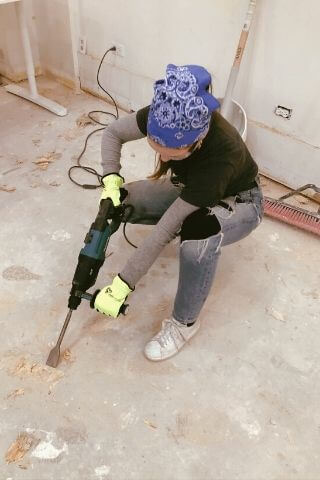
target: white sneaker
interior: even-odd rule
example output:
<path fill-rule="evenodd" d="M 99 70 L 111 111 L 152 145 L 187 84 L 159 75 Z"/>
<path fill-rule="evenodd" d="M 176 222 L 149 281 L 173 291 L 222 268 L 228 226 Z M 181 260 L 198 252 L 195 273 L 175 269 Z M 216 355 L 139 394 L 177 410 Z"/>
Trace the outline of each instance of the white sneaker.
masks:
<path fill-rule="evenodd" d="M 152 338 L 145 346 L 144 354 L 149 360 L 156 361 L 164 360 L 171 357 L 177 353 L 185 344 L 189 340 L 194 336 L 200 327 L 200 322 L 198 319 L 192 326 L 188 327 L 177 321 L 173 318 L 169 319 L 165 319 L 162 323 L 162 327 L 159 333 Z"/>

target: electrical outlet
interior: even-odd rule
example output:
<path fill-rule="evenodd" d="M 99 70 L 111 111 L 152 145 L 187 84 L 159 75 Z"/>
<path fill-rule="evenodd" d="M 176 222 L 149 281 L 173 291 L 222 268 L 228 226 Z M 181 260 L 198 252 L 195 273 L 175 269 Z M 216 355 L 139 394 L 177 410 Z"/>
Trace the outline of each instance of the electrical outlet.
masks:
<path fill-rule="evenodd" d="M 275 114 L 279 116 L 282 116 L 283 118 L 290 119 L 292 114 L 292 109 L 278 105 L 275 110 Z"/>
<path fill-rule="evenodd" d="M 86 54 L 87 40 L 85 36 L 79 36 L 79 52 L 85 55 Z"/>
<path fill-rule="evenodd" d="M 125 48 L 123 44 L 119 44 L 115 47 L 117 48 L 116 53 L 117 51 L 119 56 L 124 57 L 125 55 Z"/>
<path fill-rule="evenodd" d="M 111 42 L 113 46 L 117 47 L 116 48 L 115 55 L 117 55 L 121 57 L 124 57 L 125 55 L 125 49 L 124 45 L 117 42 Z"/>

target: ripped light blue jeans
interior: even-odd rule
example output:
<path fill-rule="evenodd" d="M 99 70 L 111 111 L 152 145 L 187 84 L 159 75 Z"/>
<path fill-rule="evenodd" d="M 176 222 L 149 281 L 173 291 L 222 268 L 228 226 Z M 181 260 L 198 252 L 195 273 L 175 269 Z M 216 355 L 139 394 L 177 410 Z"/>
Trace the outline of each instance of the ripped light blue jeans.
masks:
<path fill-rule="evenodd" d="M 180 246 L 180 262 L 178 287 L 172 315 L 178 321 L 185 324 L 194 322 L 197 318 L 210 291 L 215 276 L 216 270 L 222 247 L 236 242 L 247 236 L 260 224 L 263 214 L 263 197 L 260 187 L 256 186 L 250 190 L 239 192 L 236 196 L 228 197 L 223 200 L 224 207 L 219 205 L 208 209 L 208 215 L 215 215 L 221 227 L 220 232 L 207 238 L 199 240 L 183 240 Z M 181 193 L 181 188 L 172 184 L 170 179 L 155 181 L 143 180 L 124 185 L 129 193 L 130 202 L 134 207 L 134 214 L 129 218 L 129 223 L 156 224 L 163 214 Z"/>

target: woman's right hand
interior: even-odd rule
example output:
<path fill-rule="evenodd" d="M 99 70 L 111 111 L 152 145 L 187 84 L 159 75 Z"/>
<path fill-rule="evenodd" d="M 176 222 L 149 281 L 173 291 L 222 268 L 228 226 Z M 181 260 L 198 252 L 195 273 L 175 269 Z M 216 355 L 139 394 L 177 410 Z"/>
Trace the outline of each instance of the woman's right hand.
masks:
<path fill-rule="evenodd" d="M 112 200 L 114 206 L 116 207 L 121 204 L 120 197 L 120 189 L 123 185 L 124 181 L 123 177 L 117 174 L 108 174 L 102 178 L 103 190 L 99 201 L 109 198 Z"/>

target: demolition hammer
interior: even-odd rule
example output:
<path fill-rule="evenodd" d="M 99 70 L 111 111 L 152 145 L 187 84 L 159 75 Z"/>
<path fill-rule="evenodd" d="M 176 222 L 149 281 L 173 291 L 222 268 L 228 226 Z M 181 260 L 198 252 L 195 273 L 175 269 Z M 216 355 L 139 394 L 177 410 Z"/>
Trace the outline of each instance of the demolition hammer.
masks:
<path fill-rule="evenodd" d="M 51 367 L 55 368 L 58 364 L 60 356 L 60 346 L 71 318 L 72 312 L 77 309 L 83 299 L 90 301 L 90 306 L 94 309 L 94 302 L 99 289 L 93 295 L 86 291 L 95 284 L 99 271 L 105 260 L 105 253 L 111 235 L 118 230 L 125 212 L 126 207 L 123 206 L 115 207 L 110 199 L 105 199 L 100 202 L 99 210 L 95 220 L 86 236 L 84 240 L 84 247 L 82 248 L 78 257 L 78 262 L 73 279 L 68 304 L 69 311 L 67 315 L 56 345 L 50 352 L 46 364 Z M 120 312 L 124 314 L 128 305 L 122 305 Z M 125 197 L 126 190 L 121 192 Z"/>

